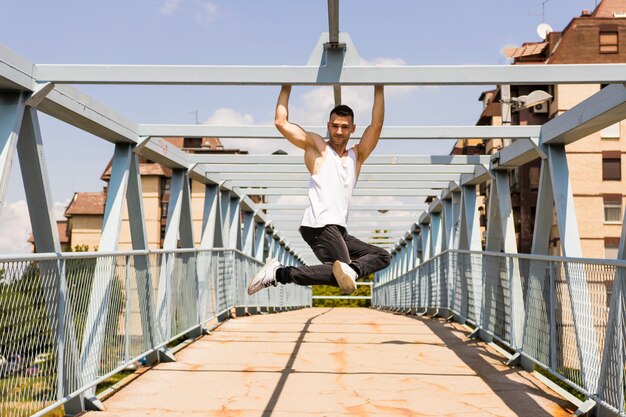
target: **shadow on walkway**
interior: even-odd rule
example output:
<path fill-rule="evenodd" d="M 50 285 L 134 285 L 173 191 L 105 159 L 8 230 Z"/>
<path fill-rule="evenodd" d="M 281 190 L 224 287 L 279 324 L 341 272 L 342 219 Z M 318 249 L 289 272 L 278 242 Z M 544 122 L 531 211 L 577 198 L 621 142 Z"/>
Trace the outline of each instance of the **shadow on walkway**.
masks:
<path fill-rule="evenodd" d="M 198 340 L 177 354 L 177 362 L 158 365 L 105 401 L 106 411 L 88 415 L 92 417 L 204 416 L 219 417 L 326 417 L 481 416 L 567 416 L 566 402 L 550 392 L 523 370 L 502 365 L 503 357 L 481 342 L 469 341 L 460 327 L 434 319 L 426 319 L 363 308 L 309 308 L 277 314 L 250 316 L 227 321 L 213 333 Z"/>
<path fill-rule="evenodd" d="M 525 416 L 550 417 L 559 413 L 566 413 L 570 415 L 575 411 L 575 407 L 551 391 L 522 368 L 506 366 L 504 357 L 490 348 L 483 341 L 468 338 L 470 333 L 466 331 L 457 323 L 450 323 L 441 318 L 430 318 L 422 316 L 409 316 L 423 323 L 452 351 L 470 368 L 476 372 L 491 389 L 516 415 Z M 553 403 L 554 407 L 551 413 L 541 408 L 537 401 L 538 397 Z M 519 390 L 518 384 L 523 384 L 525 389 Z M 472 349 L 467 349 L 468 345 Z"/>

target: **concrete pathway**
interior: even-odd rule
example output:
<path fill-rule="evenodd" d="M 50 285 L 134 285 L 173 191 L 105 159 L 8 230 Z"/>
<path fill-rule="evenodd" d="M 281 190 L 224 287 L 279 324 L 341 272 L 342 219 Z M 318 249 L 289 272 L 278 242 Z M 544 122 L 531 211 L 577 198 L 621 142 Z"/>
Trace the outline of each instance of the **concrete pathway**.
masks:
<path fill-rule="evenodd" d="M 91 417 L 132 416 L 208 416 L 223 417 L 372 416 L 525 416 L 542 417 L 571 415 L 573 408 L 525 371 L 502 365 L 503 358 L 484 343 L 470 340 L 462 327 L 439 320 L 387 313 L 371 309 L 327 308 L 310 308 L 286 313 L 237 318 L 228 321 L 210 335 L 202 338 L 177 354 L 177 362 L 160 364 L 137 378 L 105 402 L 106 412 L 87 413 Z"/>

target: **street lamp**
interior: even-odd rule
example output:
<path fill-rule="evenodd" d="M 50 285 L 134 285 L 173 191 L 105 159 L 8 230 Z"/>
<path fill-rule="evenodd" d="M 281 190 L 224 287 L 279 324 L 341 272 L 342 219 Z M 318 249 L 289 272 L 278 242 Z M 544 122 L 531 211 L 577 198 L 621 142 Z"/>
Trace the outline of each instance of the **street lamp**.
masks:
<path fill-rule="evenodd" d="M 513 111 L 518 111 L 522 109 L 530 108 L 548 102 L 553 96 L 542 90 L 534 90 L 529 94 L 520 96 L 516 98 L 511 98 Z"/>

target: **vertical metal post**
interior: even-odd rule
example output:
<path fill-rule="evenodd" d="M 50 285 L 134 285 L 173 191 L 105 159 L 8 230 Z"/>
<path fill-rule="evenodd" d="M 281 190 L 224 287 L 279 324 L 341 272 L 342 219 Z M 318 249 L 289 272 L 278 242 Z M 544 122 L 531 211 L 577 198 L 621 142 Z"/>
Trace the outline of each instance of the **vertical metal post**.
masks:
<path fill-rule="evenodd" d="M 61 249 L 52 200 L 47 168 L 44 157 L 43 144 L 36 109 L 24 109 L 16 145 L 19 160 L 36 251 L 42 253 L 53 252 L 60 253 Z M 47 315 L 52 318 L 65 315 L 58 323 L 50 322 L 51 333 L 56 335 L 55 342 L 57 349 L 64 349 L 57 361 L 57 367 L 64 397 L 83 384 L 79 374 L 69 371 L 79 369 L 79 351 L 75 332 L 73 310 L 66 307 L 68 289 L 65 272 L 65 262 L 61 263 L 44 263 L 42 275 L 51 276 L 57 284 L 56 291 L 47 292 L 46 306 L 49 310 Z M 77 413 L 84 410 L 83 397 L 79 396 L 66 403 L 66 413 Z M 16 112 L 19 111 L 20 106 L 18 101 Z M 7 154 L 6 164 L 9 159 Z"/>
<path fill-rule="evenodd" d="M 56 310 L 55 314 L 58 324 L 55 333 L 53 328 L 51 329 L 55 339 L 57 361 L 56 365 L 57 375 L 57 400 L 64 398 L 67 392 L 71 392 L 66 385 L 71 379 L 66 374 L 66 364 L 70 364 L 65 356 L 66 352 L 65 336 L 66 332 L 66 312 L 67 287 L 64 283 L 64 280 L 58 279 L 56 283 L 56 302 L 51 306 L 56 306 Z M 62 273 L 59 275 L 65 276 L 65 259 L 57 260 L 57 270 Z M 83 410 L 82 402 L 79 397 L 79 402 L 74 401 L 74 404 L 70 404 L 70 408 L 76 408 L 75 414 Z M 74 358 L 77 358 L 78 353 L 76 350 Z M 68 368 L 73 369 L 77 370 L 77 368 Z"/>
<path fill-rule="evenodd" d="M 487 218 L 488 219 L 487 224 L 486 250 L 490 252 L 501 252 L 504 247 L 502 224 L 500 212 L 500 206 L 498 189 L 495 175 L 495 171 L 492 171 L 491 184 L 489 192 L 489 198 Z"/>
<path fill-rule="evenodd" d="M 454 249 L 458 248 L 459 235 L 460 231 L 461 217 L 462 195 L 462 187 L 461 191 L 457 191 L 453 192 L 451 201 L 452 205 L 451 240 L 448 246 L 449 249 Z"/>
<path fill-rule="evenodd" d="M 510 324 L 511 344 L 514 349 L 521 349 L 523 342 L 523 332 L 525 320 L 525 316 L 522 283 L 520 273 L 518 258 L 511 257 L 506 266 L 507 270 L 510 306 Z M 501 224 L 500 229 L 502 233 L 503 248 L 506 253 L 513 254 L 517 254 L 518 250 L 515 235 L 515 230 L 508 171 L 496 170 L 494 174 L 498 197 L 500 220 Z"/>
<path fill-rule="evenodd" d="M 418 224 L 415 224 L 412 228 L 414 235 L 415 244 L 414 247 L 415 253 L 414 251 L 415 259 L 415 266 L 417 267 L 421 264 L 422 254 L 422 245 L 421 230 Z"/>
<path fill-rule="evenodd" d="M 201 238 L 197 265 L 198 283 L 199 287 L 198 292 L 198 296 L 200 309 L 202 321 L 209 319 L 211 312 L 210 306 L 217 306 L 217 298 L 216 287 L 211 280 L 211 268 L 214 257 L 210 250 L 214 248 L 223 246 L 223 232 L 221 220 L 222 218 L 221 214 L 219 185 L 215 184 L 205 184 L 205 190 Z"/>
<path fill-rule="evenodd" d="M 230 191 L 226 190 L 220 190 L 220 196 L 219 200 L 221 221 L 220 222 L 222 228 L 223 244 L 223 248 L 231 248 L 232 244 L 230 240 L 230 211 L 231 205 L 230 203 L 231 195 Z"/>
<path fill-rule="evenodd" d="M 61 252 L 49 182 L 47 167 L 44 156 L 42 140 L 36 110 L 29 109 L 24 112 L 17 148 L 25 191 L 36 251 L 41 252 Z"/>
<path fill-rule="evenodd" d="M 604 349 L 602 359 L 600 375 L 598 383 L 598 397 L 616 408 L 621 416 L 624 411 L 624 391 L 625 387 L 624 374 L 624 351 L 626 347 L 626 339 L 624 319 L 625 315 L 626 295 L 624 289 L 624 271 L 622 267 L 617 267 L 616 274 L 612 290 L 612 296 L 606 329 Z M 596 414 L 600 417 L 614 416 L 619 415 L 598 402 L 598 409 Z"/>
<path fill-rule="evenodd" d="M 279 260 L 283 266 L 286 262 L 287 255 L 288 251 L 286 247 L 286 243 L 284 241 L 280 241 L 280 251 Z"/>
<path fill-rule="evenodd" d="M 430 213 L 431 220 L 430 223 L 430 254 L 429 258 L 433 258 L 435 256 L 440 254 L 442 250 L 442 246 L 443 234 L 441 220 L 441 213 L 437 212 Z"/>
<path fill-rule="evenodd" d="M 523 350 L 536 358 L 543 354 L 540 342 L 542 334 L 552 334 L 548 323 L 543 329 L 537 329 L 544 321 L 541 316 L 543 311 L 549 311 L 552 305 L 549 293 L 545 288 L 546 267 L 546 262 L 531 260 L 530 262 L 527 294 L 526 319 L 523 344 Z M 549 250 L 550 232 L 552 226 L 554 197 L 548 159 L 542 159 L 532 245 L 532 255 L 548 255 Z M 535 366 L 533 362 L 522 358 L 522 366 L 529 371 L 534 370 Z M 556 338 L 550 338 L 550 346 L 556 345 Z"/>
<path fill-rule="evenodd" d="M 179 242 L 181 248 L 195 248 L 195 243 L 193 227 L 193 218 L 191 208 L 191 186 L 189 177 L 186 175 L 186 171 L 183 171 L 184 174 L 182 182 L 182 196 L 179 229 Z"/>
<path fill-rule="evenodd" d="M 229 247 L 233 249 L 241 250 L 243 249 L 242 242 L 242 234 L 240 198 L 234 195 L 230 197 L 229 206 L 229 231 L 230 235 L 229 240 L 230 244 Z"/>
<path fill-rule="evenodd" d="M 480 230 L 480 220 L 477 202 L 476 187 L 475 185 L 464 185 L 462 188 L 461 213 L 458 248 L 464 250 L 481 251 L 482 249 Z"/>
<path fill-rule="evenodd" d="M 558 363 L 557 360 L 557 339 L 556 312 L 556 302 L 557 304 L 556 295 L 554 267 L 552 262 L 548 262 L 549 284 L 549 303 L 546 310 L 548 312 L 550 324 L 550 360 L 549 364 L 551 369 L 556 369 Z"/>
<path fill-rule="evenodd" d="M 430 242 L 431 241 L 430 236 L 431 232 L 430 231 L 430 225 L 427 223 L 420 223 L 419 227 L 421 231 L 422 252 L 421 263 L 429 259 L 431 255 Z"/>
<path fill-rule="evenodd" d="M 415 258 L 414 254 L 415 250 L 415 234 L 411 232 L 408 236 L 407 245 L 407 249 L 408 263 L 407 268 L 408 270 L 412 270 L 415 266 Z"/>
<path fill-rule="evenodd" d="M 198 271 L 197 253 L 181 255 L 181 259 L 185 265 L 185 276 L 177 278 L 180 280 L 190 280 L 188 284 L 193 293 L 193 297 L 186 306 L 178 306 L 185 309 L 189 318 L 193 323 L 199 325 L 186 334 L 188 338 L 195 338 L 201 336 L 204 330 L 201 326 L 200 307 L 200 290 L 201 286 L 200 279 L 200 275 L 205 271 Z M 195 248 L 195 243 L 193 221 L 193 217 L 191 207 L 191 181 L 185 170 L 183 178 L 181 210 L 180 215 L 179 236 L 180 248 Z"/>
<path fill-rule="evenodd" d="M 480 220 L 477 201 L 476 185 L 462 185 L 461 216 L 461 222 L 459 234 L 459 249 L 475 251 L 482 251 L 482 246 L 480 232 Z M 483 317 L 483 312 L 480 307 L 482 304 L 482 289 L 483 283 L 482 264 L 475 265 L 472 261 L 472 255 L 467 255 L 467 259 L 468 267 L 465 269 L 470 273 L 466 282 L 471 282 L 474 303 L 475 318 L 476 323 L 482 323 Z"/>
<path fill-rule="evenodd" d="M 551 178 L 553 186 L 554 201 L 556 213 L 558 230 L 560 234 L 563 256 L 570 257 L 582 257 L 582 252 L 574 203 L 572 188 L 569 177 L 569 172 L 565 149 L 564 145 L 550 145 L 545 147 L 550 161 L 549 165 Z"/>
<path fill-rule="evenodd" d="M 4 205 L 6 192 L 19 134 L 25 109 L 26 93 L 2 92 L 0 95 L 0 189 L 0 212 Z"/>
<path fill-rule="evenodd" d="M 90 297 L 85 328 L 86 334 L 83 338 L 81 360 L 81 368 L 86 384 L 98 378 L 106 333 L 106 321 L 110 304 L 116 259 L 112 257 L 98 257 L 96 263 L 94 280 Z M 118 143 L 115 148 L 102 228 L 99 251 L 104 252 L 112 252 L 117 250 L 122 219 L 124 203 L 126 198 L 132 151 L 131 145 L 127 143 Z M 85 391 L 85 398 L 93 404 L 85 406 L 90 408 L 103 409 L 102 405 L 95 396 L 95 386 Z"/>
<path fill-rule="evenodd" d="M 203 216 L 202 234 L 201 239 L 200 249 L 211 249 L 215 247 L 223 247 L 222 218 L 219 199 L 220 195 L 219 186 L 207 184 L 205 188 L 205 194 Z"/>
<path fill-rule="evenodd" d="M 280 254 L 281 256 L 280 249 L 280 238 L 278 235 L 274 234 L 273 233 L 272 238 L 273 238 L 271 251 L 272 255 L 272 258 L 276 259 L 280 261 Z"/>
<path fill-rule="evenodd" d="M 262 223 L 255 222 L 254 244 L 253 257 L 258 260 L 263 262 L 263 258 L 265 249 L 267 233 L 266 230 L 266 224 Z"/>
<path fill-rule="evenodd" d="M 175 255 L 168 253 L 162 255 L 157 296 L 157 326 L 161 340 L 166 341 L 171 338 L 171 318 L 173 305 L 172 298 L 172 276 L 174 268 Z M 181 228 L 181 213 L 183 209 L 184 190 L 184 185 L 186 178 L 186 172 L 182 169 L 174 169 L 172 172 L 170 192 L 170 200 L 168 206 L 168 211 L 165 234 L 164 238 L 163 249 L 170 250 L 176 249 L 178 245 L 178 239 Z"/>
<path fill-rule="evenodd" d="M 254 213 L 249 211 L 244 211 L 243 216 L 244 220 L 243 229 L 243 252 L 249 256 L 253 256 L 254 244 L 254 234 L 255 230 Z"/>
<path fill-rule="evenodd" d="M 503 250 L 507 253 L 517 254 L 517 244 L 515 238 L 515 230 L 510 188 L 508 171 L 497 170 L 493 172 L 495 187 L 492 186 L 492 194 L 495 190 L 497 198 L 499 221 L 499 230 L 501 234 L 500 238 L 503 245 L 495 251 Z M 490 210 L 493 208 L 490 205 Z"/>
<path fill-rule="evenodd" d="M 595 331 L 594 320 L 585 270 L 576 270 L 568 263 L 564 268 L 570 297 L 579 356 L 581 363 L 581 370 L 585 387 L 590 392 L 596 392 L 600 366 L 600 354 Z M 574 204 L 565 149 L 564 145 L 547 145 L 546 149 L 549 160 L 550 174 L 553 187 L 557 224 L 561 239 L 561 247 L 564 257 L 582 257 L 582 253 Z"/>
<path fill-rule="evenodd" d="M 130 277 L 131 273 L 130 268 L 130 255 L 126 255 L 125 258 L 125 323 L 124 340 L 125 338 L 124 360 L 125 362 L 129 361 L 131 357 L 130 350 L 130 338 L 131 334 L 130 330 L 131 326 L 131 281 Z"/>
<path fill-rule="evenodd" d="M 443 237 L 441 246 L 442 250 L 451 249 L 453 244 L 453 226 L 455 222 L 453 218 L 452 201 L 450 198 L 445 198 L 441 200 L 443 208 L 442 211 L 442 223 Z"/>
<path fill-rule="evenodd" d="M 157 345 L 154 295 L 152 273 L 150 266 L 150 259 L 148 255 L 136 255 L 132 257 L 138 296 L 141 325 L 144 342 L 144 349 L 148 350 Z M 130 165 L 126 198 L 132 246 L 133 250 L 145 250 L 149 249 L 148 245 L 143 204 L 143 195 L 137 154 L 133 152 L 130 158 Z M 152 353 L 146 356 L 147 364 L 152 364 L 158 360 L 158 354 Z"/>

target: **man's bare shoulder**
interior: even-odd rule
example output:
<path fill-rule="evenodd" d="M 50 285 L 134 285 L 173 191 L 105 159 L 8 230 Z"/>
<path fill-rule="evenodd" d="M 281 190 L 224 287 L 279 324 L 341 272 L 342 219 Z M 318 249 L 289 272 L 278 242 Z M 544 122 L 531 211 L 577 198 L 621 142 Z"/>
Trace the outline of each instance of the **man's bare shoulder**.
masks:
<path fill-rule="evenodd" d="M 306 133 L 307 137 L 307 147 L 304 152 L 312 152 L 321 155 L 325 153 L 326 148 L 327 144 L 321 136 L 316 133 L 307 131 Z"/>

